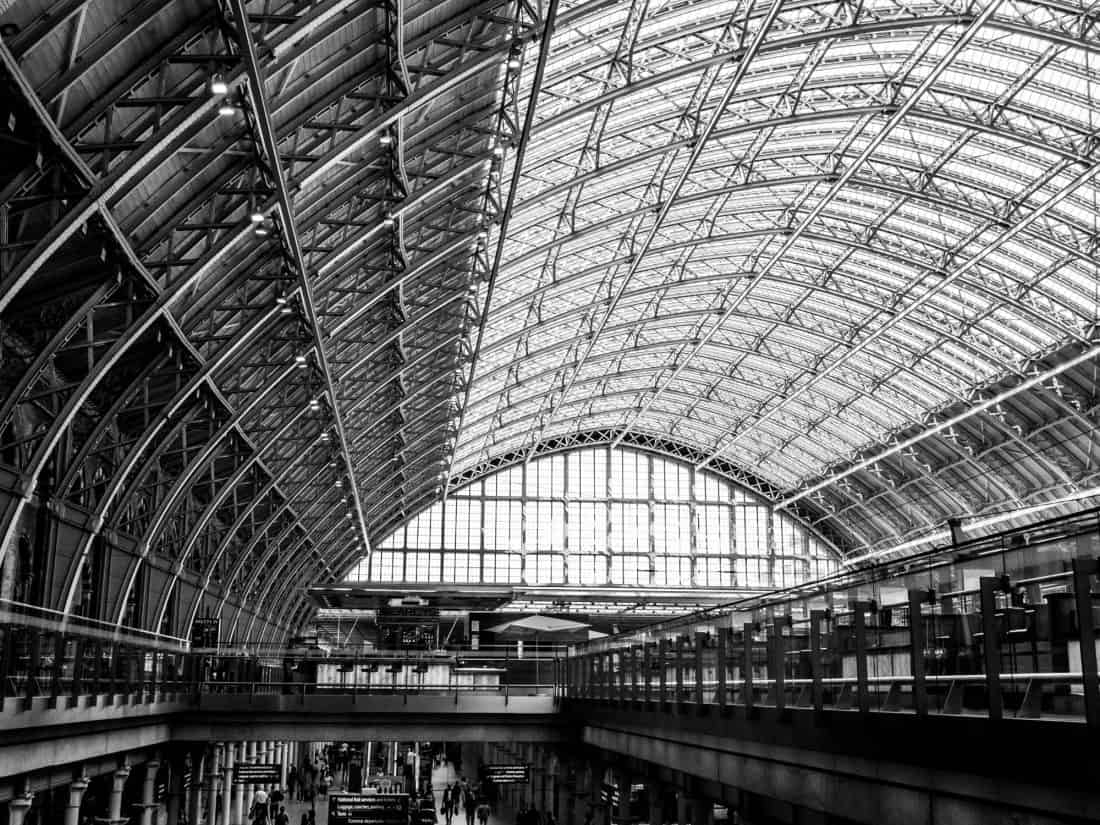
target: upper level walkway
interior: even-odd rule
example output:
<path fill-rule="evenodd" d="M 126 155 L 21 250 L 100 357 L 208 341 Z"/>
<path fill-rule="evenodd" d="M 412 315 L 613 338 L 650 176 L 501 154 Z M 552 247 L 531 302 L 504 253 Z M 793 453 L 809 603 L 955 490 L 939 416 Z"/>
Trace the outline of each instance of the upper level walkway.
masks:
<path fill-rule="evenodd" d="M 919 811 L 955 800 L 936 821 L 990 821 L 980 811 L 1010 805 L 1042 814 L 1035 822 L 1100 821 L 1100 795 L 1093 787 L 1100 770 L 1094 735 L 1100 724 L 1100 675 L 1097 671 L 1100 532 L 1095 514 L 956 547 L 955 551 L 849 573 L 790 592 L 770 594 L 570 648 L 517 659 L 514 652 L 351 653 L 223 649 L 186 652 L 28 628 L 6 631 L 0 732 L 0 775 L 171 741 L 365 738 L 501 741 L 581 741 L 615 759 L 650 764 L 715 785 L 745 788 L 856 821 L 925 822 Z M 907 799 L 904 816 L 888 810 L 889 799 Z M 875 800 L 876 811 L 852 809 Z"/>
<path fill-rule="evenodd" d="M 1096 513 L 960 545 L 946 558 L 942 553 L 835 576 L 822 582 L 750 599 L 591 642 L 568 661 L 563 690 L 568 698 L 735 708 L 751 713 L 756 708 L 829 710 L 847 712 L 980 717 L 990 721 L 1043 719 L 1100 728 L 1100 680 L 1097 667 L 1100 620 L 1100 538 Z"/>

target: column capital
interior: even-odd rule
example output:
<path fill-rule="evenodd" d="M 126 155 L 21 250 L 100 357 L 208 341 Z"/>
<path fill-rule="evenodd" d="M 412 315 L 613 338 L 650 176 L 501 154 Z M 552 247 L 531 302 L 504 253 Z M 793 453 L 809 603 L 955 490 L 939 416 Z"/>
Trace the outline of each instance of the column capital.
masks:
<path fill-rule="evenodd" d="M 79 807 L 83 796 L 89 785 L 89 780 L 85 777 L 81 777 L 72 781 L 69 786 L 69 791 L 70 797 L 68 807 Z"/>
<path fill-rule="evenodd" d="M 16 796 L 7 802 L 9 822 L 13 825 L 22 825 L 27 813 L 33 804 L 33 795 Z"/>

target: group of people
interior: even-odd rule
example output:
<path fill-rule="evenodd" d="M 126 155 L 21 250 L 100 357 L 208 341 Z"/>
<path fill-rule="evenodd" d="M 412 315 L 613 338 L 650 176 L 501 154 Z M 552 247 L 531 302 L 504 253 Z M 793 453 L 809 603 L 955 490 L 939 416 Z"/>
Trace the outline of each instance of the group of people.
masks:
<path fill-rule="evenodd" d="M 296 766 L 291 767 L 287 777 L 289 798 L 296 801 L 312 802 L 318 798 L 326 798 L 334 780 L 326 760 L 322 758 L 315 761 L 305 763 L 300 769 Z"/>
<path fill-rule="evenodd" d="M 452 825 L 453 816 L 461 809 L 465 815 L 466 825 L 473 825 L 476 817 L 482 825 L 486 825 L 490 812 L 488 801 L 484 796 L 479 797 L 474 788 L 463 775 L 459 780 L 446 786 L 443 791 L 440 813 L 444 818 L 446 825 Z"/>
<path fill-rule="evenodd" d="M 544 815 L 539 813 L 537 809 L 533 806 L 529 806 L 522 801 L 516 815 L 515 825 L 557 825 L 556 820 L 552 812 L 548 811 Z M 591 825 L 591 822 L 586 822 L 586 825 Z"/>
<path fill-rule="evenodd" d="M 290 819 L 283 804 L 285 797 L 280 787 L 276 785 L 270 793 L 262 789 L 257 790 L 254 795 L 248 813 L 248 818 L 253 825 L 290 825 Z M 314 823 L 303 814 L 301 825 L 314 825 Z"/>

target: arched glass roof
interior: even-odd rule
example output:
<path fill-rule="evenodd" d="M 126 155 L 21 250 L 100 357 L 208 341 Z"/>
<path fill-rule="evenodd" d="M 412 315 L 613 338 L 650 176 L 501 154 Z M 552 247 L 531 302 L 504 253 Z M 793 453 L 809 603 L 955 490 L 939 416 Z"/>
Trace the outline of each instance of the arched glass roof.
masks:
<path fill-rule="evenodd" d="M 11 547 L 43 493 L 90 526 L 51 596 L 56 609 L 73 610 L 97 535 L 117 537 L 136 560 L 100 613 L 116 621 L 146 578 L 165 577 L 153 628 L 212 605 L 283 604 L 268 625 L 281 628 L 312 609 L 295 582 L 333 582 L 372 545 L 431 505 L 499 468 L 562 450 L 601 445 L 656 450 L 723 476 L 804 521 L 846 553 L 871 554 L 941 533 L 945 520 L 1016 511 L 1049 515 L 1097 500 L 1098 130 L 1097 11 L 1078 0 L 897 2 L 830 0 L 314 0 L 228 1 L 27 0 L 0 5 L 0 125 L 10 150 L 0 168 L 0 488 L 0 546 Z"/>
<path fill-rule="evenodd" d="M 836 513 L 835 526 L 854 546 L 896 541 L 949 517 L 1017 506 L 1074 491 L 1084 468 L 1034 444 L 1025 427 L 1004 417 L 1030 416 L 1033 395 L 1092 389 L 1045 373 L 1094 345 L 1097 299 L 1096 238 L 1095 46 L 1074 34 L 1085 8 L 1043 3 L 666 2 L 572 3 L 561 3 L 510 215 L 502 231 L 502 253 L 454 462 L 460 467 L 586 429 L 674 437 L 701 450 L 700 468 L 724 459 L 765 480 L 784 502 Z M 899 450 L 900 441 L 1028 378 L 1046 377 L 999 406 L 999 419 L 977 413 Z M 1081 396 L 1066 413 L 1070 441 L 1091 429 Z M 1011 470 L 987 447 L 1010 440 L 1020 468 Z M 847 469 L 876 454 L 865 473 Z"/>

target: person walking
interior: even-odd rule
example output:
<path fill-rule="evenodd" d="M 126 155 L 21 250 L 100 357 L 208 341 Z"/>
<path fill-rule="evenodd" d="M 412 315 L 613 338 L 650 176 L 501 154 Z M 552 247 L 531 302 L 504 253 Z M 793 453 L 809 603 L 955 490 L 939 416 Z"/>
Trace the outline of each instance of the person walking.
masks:
<path fill-rule="evenodd" d="M 479 825 L 487 825 L 491 813 L 489 804 L 486 799 L 482 799 L 475 810 Z"/>
<path fill-rule="evenodd" d="M 285 806 L 280 806 L 274 820 L 274 825 L 289 825 L 290 820 L 286 812 Z"/>
<path fill-rule="evenodd" d="M 299 798 L 297 794 L 298 779 L 298 771 L 296 766 L 291 766 L 287 777 L 288 787 L 288 800 L 298 800 Z"/>
<path fill-rule="evenodd" d="M 456 805 L 456 792 L 453 785 L 448 785 L 444 790 L 443 794 L 442 811 L 446 825 L 452 825 L 452 820 Z"/>
<path fill-rule="evenodd" d="M 463 800 L 463 809 L 466 821 L 466 825 L 474 825 L 475 811 L 476 807 L 475 796 L 473 791 L 467 783 L 464 788 L 462 796 Z"/>

